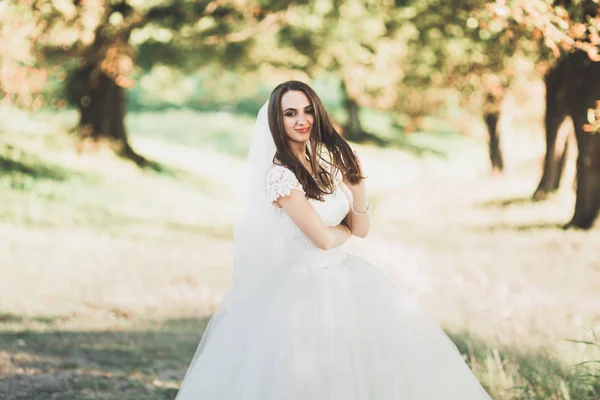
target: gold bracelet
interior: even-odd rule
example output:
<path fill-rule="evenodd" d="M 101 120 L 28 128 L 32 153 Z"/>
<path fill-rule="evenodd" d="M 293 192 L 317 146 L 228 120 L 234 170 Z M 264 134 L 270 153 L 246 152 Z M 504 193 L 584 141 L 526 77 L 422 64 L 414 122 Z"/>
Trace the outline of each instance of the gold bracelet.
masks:
<path fill-rule="evenodd" d="M 358 213 L 354 208 L 354 203 L 352 203 L 351 208 L 353 213 L 356 215 L 360 216 L 365 215 L 369 212 L 370 208 L 370 204 L 368 204 L 366 210 L 362 213 Z"/>

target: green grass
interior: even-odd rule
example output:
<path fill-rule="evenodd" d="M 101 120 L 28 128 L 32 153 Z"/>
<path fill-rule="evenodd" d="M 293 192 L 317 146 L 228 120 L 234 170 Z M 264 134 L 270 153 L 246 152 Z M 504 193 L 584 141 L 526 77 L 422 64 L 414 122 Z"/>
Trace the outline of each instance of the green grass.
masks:
<path fill-rule="evenodd" d="M 594 399 L 600 392 L 600 382 L 598 375 L 588 377 L 595 372 L 583 365 L 566 365 L 541 348 L 536 351 L 518 349 L 513 347 L 492 347 L 486 342 L 476 338 L 468 333 L 457 334 L 449 333 L 450 337 L 456 344 L 460 352 L 466 356 L 466 361 L 488 388 L 489 392 L 496 395 L 494 398 L 539 399 Z"/>
<path fill-rule="evenodd" d="M 20 390 L 22 398 L 99 399 L 174 399 L 178 385 L 207 321 L 207 318 L 186 318 L 153 320 L 117 317 L 102 321 L 79 316 L 46 317 L 42 318 L 6 314 L 0 316 L 0 346 L 5 354 L 10 354 L 10 363 L 17 368 L 17 375 L 5 374 L 6 388 Z M 600 389 L 599 381 L 585 380 L 586 368 L 566 366 L 550 355 L 543 352 L 526 352 L 510 347 L 498 348 L 467 333 L 450 333 L 450 337 L 457 345 L 469 365 L 496 399 L 595 399 Z M 1 398 L 13 398 L 5 392 L 0 391 Z M 28 371 L 22 375 L 18 371 Z"/>
<path fill-rule="evenodd" d="M 175 397 L 177 385 L 188 359 L 195 349 L 201 332 L 206 323 L 206 319 L 195 319 L 156 321 L 115 320 L 111 326 L 104 326 L 72 316 L 46 319 L 42 322 L 37 318 L 9 315 L 3 315 L 1 319 L 5 321 L 0 338 L 0 346 L 11 355 L 11 365 L 30 373 L 3 376 L 13 394 L 0 389 L 1 398 L 12 398 L 16 391 L 20 392 L 16 398 L 48 398 L 73 399 L 90 398 L 139 399 L 143 398 L 162 399 L 171 399 Z M 88 330 L 80 330 L 84 325 Z"/>
<path fill-rule="evenodd" d="M 77 150 L 77 143 L 66 132 L 77 116 L 72 112 L 27 114 L 14 111 L 0 122 L 0 399 L 173 399 L 208 317 L 223 298 L 232 271 L 232 225 L 240 206 L 235 197 L 243 186 L 243 162 L 254 126 L 252 118 L 224 113 L 197 114 L 185 111 L 156 114 L 131 114 L 127 121 L 133 145 L 140 153 L 164 165 L 163 172 L 141 170 L 101 148 Z M 590 400 L 600 397 L 597 363 L 600 353 L 589 330 L 600 331 L 599 309 L 600 265 L 597 255 L 600 231 L 563 231 L 556 228 L 570 217 L 574 200 L 569 185 L 545 203 L 529 201 L 539 175 L 539 161 L 543 144 L 540 132 L 523 123 L 504 137 L 509 161 L 509 172 L 503 177 L 489 178 L 485 143 L 476 137 L 464 137 L 451 132 L 432 134 L 417 133 L 405 138 L 412 147 L 439 149 L 445 157 L 427 152 L 419 156 L 409 149 L 385 149 L 355 145 L 368 169 L 374 227 L 369 239 L 352 241 L 352 251 L 369 259 L 410 290 L 450 334 L 467 361 L 495 399 Z M 367 113 L 366 127 L 385 136 L 386 120 Z M 574 176 L 571 162 L 565 183 Z"/>

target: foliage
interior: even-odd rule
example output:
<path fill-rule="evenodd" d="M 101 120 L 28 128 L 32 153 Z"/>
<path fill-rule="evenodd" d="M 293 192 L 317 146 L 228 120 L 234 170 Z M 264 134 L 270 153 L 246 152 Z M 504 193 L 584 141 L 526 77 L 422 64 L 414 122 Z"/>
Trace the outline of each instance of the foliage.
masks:
<path fill-rule="evenodd" d="M 301 71 L 312 78 L 326 71 L 338 73 L 349 95 L 362 105 L 383 110 L 395 110 L 414 100 L 416 94 L 412 88 L 457 88 L 468 101 L 482 103 L 481 94 L 509 86 L 512 80 L 525 74 L 543 71 L 552 57 L 577 48 L 585 49 L 593 60 L 598 57 L 600 18 L 597 14 L 598 0 L 565 1 L 525 0 L 507 2 L 478 0 L 441 2 L 436 0 L 392 1 L 326 0 L 261 2 L 257 1 L 158 1 L 154 2 L 97 0 L 89 1 L 11 0 L 0 9 L 3 19 L 0 46 L 0 83 L 4 98 L 28 107 L 39 108 L 45 101 L 36 96 L 50 75 L 65 81 L 65 72 L 85 62 L 97 63 L 123 87 L 133 88 L 138 77 L 156 65 L 171 65 L 186 74 L 212 65 L 217 69 L 268 80 L 289 76 L 289 70 Z M 243 89 L 252 90 L 252 85 L 244 84 Z"/>
<path fill-rule="evenodd" d="M 551 2 L 543 0 L 524 0 L 507 2 L 506 0 L 498 0 L 486 4 L 486 9 L 490 12 L 489 19 L 500 24 L 505 30 L 516 24 L 523 26 L 534 33 L 537 38 L 543 38 L 543 43 L 551 49 L 555 57 L 560 56 L 561 50 L 569 52 L 578 49 L 586 51 L 592 61 L 600 61 L 600 38 L 599 34 L 600 28 L 600 2 L 596 0 L 556 0 Z"/>
<path fill-rule="evenodd" d="M 583 126 L 584 131 L 589 132 L 596 133 L 600 133 L 600 101 L 596 101 L 596 109 L 588 109 L 587 112 L 588 123 Z"/>
<path fill-rule="evenodd" d="M 0 82 L 4 99 L 28 107 L 33 105 L 32 96 L 40 90 L 46 78 L 51 74 L 64 82 L 67 75 L 83 66 L 89 66 L 99 73 L 107 75 L 123 88 L 133 88 L 136 84 L 134 77 L 141 69 L 148 70 L 158 64 L 176 66 L 184 71 L 190 72 L 215 62 L 221 66 L 226 62 L 230 70 L 256 67 L 256 63 L 247 63 L 246 57 L 257 43 L 257 37 L 268 36 L 280 25 L 287 2 L 279 1 L 266 4 L 255 1 L 159 1 L 155 2 L 98 0 L 88 1 L 13 0 L 2 11 L 10 25 L 3 26 L 2 37 L 8 38 L 15 32 L 14 39 L 4 41 L 0 48 L 3 62 Z M 78 94 L 77 83 L 80 77 L 73 75 L 67 82 L 71 103 L 90 101 Z M 38 74 L 39 85 L 30 84 Z M 38 108 L 44 103 L 41 99 L 33 108 Z"/>
<path fill-rule="evenodd" d="M 18 104 L 36 109 L 42 106 L 44 101 L 31 95 L 42 90 L 47 78 L 47 70 L 38 68 L 35 55 L 34 42 L 31 38 L 39 35 L 41 30 L 37 21 L 33 19 L 25 2 L 8 2 L 0 4 L 0 18 L 3 22 L 0 26 L 0 71 L 0 104 L 5 104 L 12 101 Z"/>

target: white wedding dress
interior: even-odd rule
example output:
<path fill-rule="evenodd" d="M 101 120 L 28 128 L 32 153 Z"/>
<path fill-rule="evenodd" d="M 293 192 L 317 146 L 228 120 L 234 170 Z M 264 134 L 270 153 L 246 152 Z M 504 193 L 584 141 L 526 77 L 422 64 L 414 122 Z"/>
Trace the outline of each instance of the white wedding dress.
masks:
<path fill-rule="evenodd" d="M 286 260 L 270 273 L 227 298 L 212 318 L 182 384 L 176 400 L 490 400 L 454 345 L 437 324 L 421 311 L 408 293 L 404 292 L 375 266 L 338 248 L 325 251 L 315 247 L 291 220 L 283 209 L 270 205 L 276 220 L 278 247 Z M 332 226 L 339 225 L 349 211 L 348 198 L 338 186 L 324 201 L 309 200 L 325 224 Z M 294 190 L 303 191 L 294 174 L 283 166 L 274 166 L 268 171 L 267 184 L 269 202 Z"/>

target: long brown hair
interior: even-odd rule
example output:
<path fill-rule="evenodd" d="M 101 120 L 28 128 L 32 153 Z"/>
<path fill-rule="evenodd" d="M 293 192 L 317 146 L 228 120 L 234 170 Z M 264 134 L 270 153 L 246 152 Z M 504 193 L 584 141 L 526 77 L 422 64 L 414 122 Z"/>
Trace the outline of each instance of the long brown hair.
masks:
<path fill-rule="evenodd" d="M 276 148 L 275 158 L 284 166 L 294 172 L 305 192 L 307 197 L 323 201 L 323 195 L 332 193 L 334 189 L 334 176 L 339 170 L 351 184 L 357 184 L 365 177 L 361 176 L 356 159 L 350 146 L 335 129 L 327 112 L 322 102 L 314 90 L 304 83 L 299 81 L 288 81 L 278 85 L 272 92 L 268 103 L 269 126 Z M 309 141 L 310 145 L 307 153 L 313 173 L 318 177 L 319 183 L 311 175 L 305 166 L 294 155 L 288 143 L 283 120 L 284 116 L 281 107 L 281 98 L 289 91 L 299 91 L 304 93 L 308 99 L 314 111 L 314 120 Z"/>

